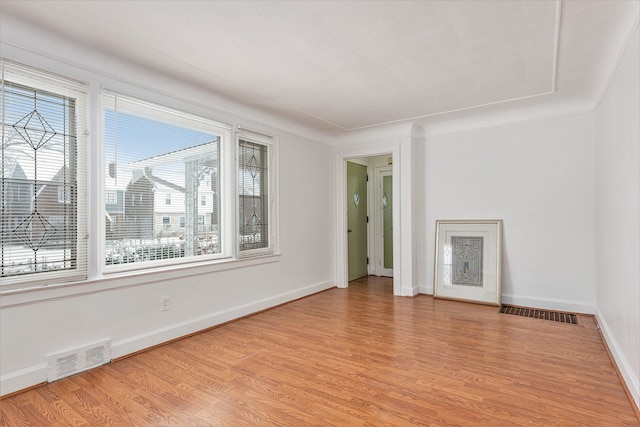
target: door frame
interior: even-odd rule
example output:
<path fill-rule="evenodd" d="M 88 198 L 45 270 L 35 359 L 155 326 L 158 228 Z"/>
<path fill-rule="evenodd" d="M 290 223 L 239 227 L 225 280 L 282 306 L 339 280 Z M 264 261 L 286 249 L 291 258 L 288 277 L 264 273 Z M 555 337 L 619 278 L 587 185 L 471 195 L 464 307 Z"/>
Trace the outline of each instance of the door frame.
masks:
<path fill-rule="evenodd" d="M 336 274 L 336 287 L 343 288 L 348 288 L 348 258 L 346 188 L 347 160 L 385 155 L 391 155 L 394 163 L 392 171 L 394 196 L 392 201 L 394 237 L 393 236 L 394 266 L 393 295 L 414 296 L 411 283 L 404 285 L 402 277 L 401 259 L 400 255 L 401 241 L 409 239 L 407 244 L 411 244 L 410 230 L 403 235 L 400 220 L 402 195 L 400 189 L 400 177 L 402 169 L 401 143 L 395 143 L 373 146 L 363 146 L 346 151 L 340 152 L 336 154 Z M 411 269 L 411 261 L 407 265 Z"/>

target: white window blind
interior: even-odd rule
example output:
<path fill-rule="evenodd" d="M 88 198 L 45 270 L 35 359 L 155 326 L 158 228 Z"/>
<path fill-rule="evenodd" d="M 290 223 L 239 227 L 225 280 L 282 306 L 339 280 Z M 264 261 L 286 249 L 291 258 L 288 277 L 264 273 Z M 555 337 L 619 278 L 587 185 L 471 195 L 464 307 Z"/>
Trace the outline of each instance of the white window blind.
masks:
<path fill-rule="evenodd" d="M 224 127 L 212 121 L 178 111 L 111 93 L 103 93 L 104 155 L 105 166 L 104 191 L 123 193 L 122 203 L 105 206 L 105 218 L 115 219 L 115 227 L 105 222 L 105 266 L 117 266 L 130 265 L 142 267 L 168 261 L 182 262 L 215 256 L 222 253 L 219 208 L 221 200 L 219 188 L 221 143 L 225 134 Z M 200 203 L 202 196 L 213 202 L 205 206 Z"/>
<path fill-rule="evenodd" d="M 0 275 L 3 286 L 19 285 L 26 282 L 33 284 L 57 281 L 79 280 L 86 278 L 86 198 L 86 95 L 84 85 L 6 61 L 1 61 L 2 79 L 0 94 L 2 126 L 0 185 L 1 202 L 0 229 Z"/>

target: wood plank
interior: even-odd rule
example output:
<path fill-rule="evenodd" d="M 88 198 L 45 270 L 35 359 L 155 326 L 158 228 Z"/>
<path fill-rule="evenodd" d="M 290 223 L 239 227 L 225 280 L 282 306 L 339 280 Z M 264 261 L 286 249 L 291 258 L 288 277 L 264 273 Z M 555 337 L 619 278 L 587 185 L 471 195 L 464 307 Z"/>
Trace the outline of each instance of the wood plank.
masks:
<path fill-rule="evenodd" d="M 389 425 L 532 426 L 640 426 L 632 406 L 612 364 L 592 316 L 579 315 L 579 325 L 501 314 L 496 307 L 444 300 L 422 295 L 413 298 L 393 297 L 391 279 L 370 277 L 352 282 L 348 289 L 331 289 L 189 337 L 0 401 L 0 426 L 45 425 L 193 425 L 220 426 L 287 425 L 385 426 Z"/>

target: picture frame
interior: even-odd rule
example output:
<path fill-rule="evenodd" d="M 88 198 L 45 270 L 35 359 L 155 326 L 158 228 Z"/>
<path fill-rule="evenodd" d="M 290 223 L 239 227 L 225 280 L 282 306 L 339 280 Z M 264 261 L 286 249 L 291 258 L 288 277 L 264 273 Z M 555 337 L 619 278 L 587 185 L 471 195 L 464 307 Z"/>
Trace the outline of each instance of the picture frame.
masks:
<path fill-rule="evenodd" d="M 503 223 L 501 219 L 495 220 L 436 220 L 434 298 L 448 299 L 499 306 L 501 302 L 502 256 L 502 233 Z"/>

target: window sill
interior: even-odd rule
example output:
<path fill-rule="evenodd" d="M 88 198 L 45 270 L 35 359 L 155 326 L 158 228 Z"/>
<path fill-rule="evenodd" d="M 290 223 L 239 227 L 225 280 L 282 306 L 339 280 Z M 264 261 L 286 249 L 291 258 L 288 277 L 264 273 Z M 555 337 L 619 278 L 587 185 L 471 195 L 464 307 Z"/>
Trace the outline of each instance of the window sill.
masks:
<path fill-rule="evenodd" d="M 171 280 L 215 272 L 245 268 L 265 264 L 277 262 L 281 254 L 272 254 L 266 256 L 238 259 L 226 259 L 197 263 L 184 264 L 144 270 L 108 273 L 103 276 L 81 281 L 48 285 L 37 285 L 28 287 L 0 290 L 0 309 L 77 296 L 97 293 L 116 289 L 143 285 L 156 282 L 160 280 Z"/>

